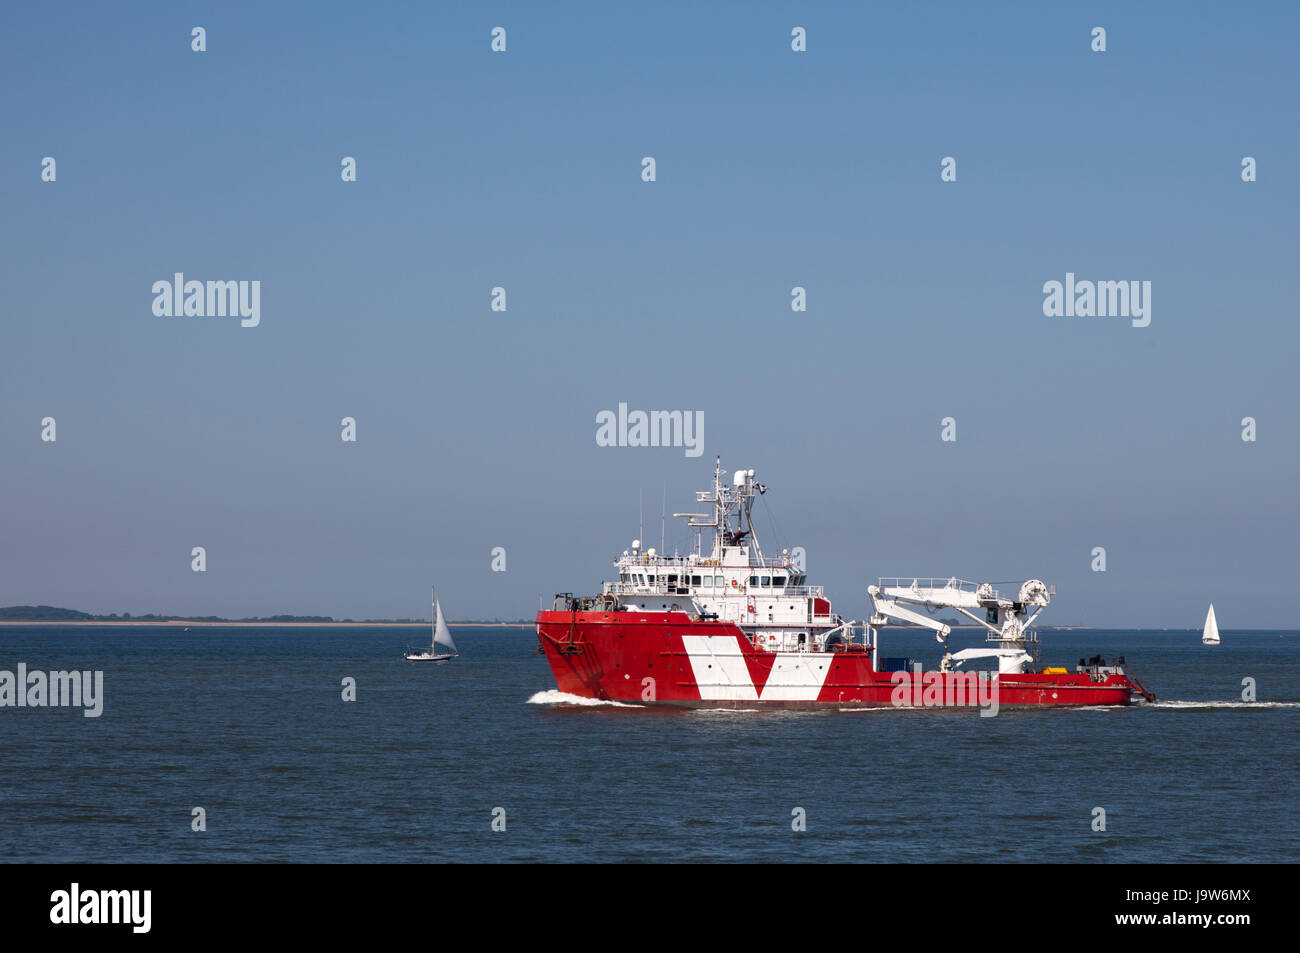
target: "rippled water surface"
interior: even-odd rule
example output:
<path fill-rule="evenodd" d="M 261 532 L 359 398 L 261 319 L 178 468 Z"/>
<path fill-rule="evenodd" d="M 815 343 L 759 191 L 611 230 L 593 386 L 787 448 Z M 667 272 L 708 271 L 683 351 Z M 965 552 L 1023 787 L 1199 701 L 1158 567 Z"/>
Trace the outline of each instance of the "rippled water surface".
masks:
<path fill-rule="evenodd" d="M 1160 702 L 1132 709 L 1008 711 L 983 719 L 974 711 L 687 711 L 564 704 L 530 630 L 456 628 L 462 657 L 447 665 L 405 662 L 401 649 L 425 633 L 377 629 L 201 629 L 0 627 L 0 669 L 103 669 L 105 702 L 101 718 L 85 718 L 78 709 L 0 708 L 0 857 L 44 861 L 918 861 L 1295 861 L 1300 854 L 1296 815 L 1300 743 L 1300 633 L 1225 632 L 1219 648 L 1202 647 L 1197 631 L 1044 632 L 1044 664 L 1071 664 L 1081 655 L 1122 653 Z M 1242 678 L 1256 679 L 1259 704 L 1242 703 Z M 357 701 L 341 701 L 341 679 L 356 678 Z M 191 831 L 191 810 L 205 808 L 207 832 Z M 892 636 L 922 654 L 925 636 Z M 790 829 L 795 807 L 806 812 L 806 832 Z M 1091 830 L 1096 806 L 1106 811 L 1106 831 Z M 506 832 L 490 829 L 497 807 L 505 810 Z"/>

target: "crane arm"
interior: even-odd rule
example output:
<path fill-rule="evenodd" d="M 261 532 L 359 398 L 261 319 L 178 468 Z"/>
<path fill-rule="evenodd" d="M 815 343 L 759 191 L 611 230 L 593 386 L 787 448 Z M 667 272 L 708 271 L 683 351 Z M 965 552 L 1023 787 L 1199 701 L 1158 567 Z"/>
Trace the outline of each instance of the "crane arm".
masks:
<path fill-rule="evenodd" d="M 944 642 L 952 630 L 948 625 L 901 605 L 897 602 L 883 597 L 878 586 L 869 586 L 868 592 L 872 599 L 876 615 L 871 621 L 872 626 L 885 625 L 890 617 L 907 621 L 922 627 L 929 628 L 936 632 L 937 641 Z"/>

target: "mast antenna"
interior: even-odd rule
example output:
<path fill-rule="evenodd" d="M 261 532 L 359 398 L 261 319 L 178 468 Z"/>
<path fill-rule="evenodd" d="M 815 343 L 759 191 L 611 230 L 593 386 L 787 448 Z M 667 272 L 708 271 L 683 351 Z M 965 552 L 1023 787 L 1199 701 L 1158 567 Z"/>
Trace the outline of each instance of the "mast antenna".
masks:
<path fill-rule="evenodd" d="M 661 540 L 660 553 L 663 554 L 665 544 L 666 528 L 666 480 L 663 486 L 663 500 L 661 506 Z"/>

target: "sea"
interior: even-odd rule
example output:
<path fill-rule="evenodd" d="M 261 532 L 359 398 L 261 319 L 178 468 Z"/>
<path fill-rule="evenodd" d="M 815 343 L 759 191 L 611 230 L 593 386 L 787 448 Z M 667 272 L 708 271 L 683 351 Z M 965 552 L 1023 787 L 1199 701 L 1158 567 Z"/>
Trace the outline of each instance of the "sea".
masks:
<path fill-rule="evenodd" d="M 586 702 L 559 694 L 531 628 L 452 628 L 462 656 L 444 665 L 404 661 L 405 645 L 428 640 L 428 630 L 367 628 L 67 627 L 0 627 L 0 670 L 102 670 L 102 714 L 90 719 L 78 708 L 0 707 L 0 858 L 13 862 L 710 862 L 1081 862 L 1085 863 L 1294 862 L 1300 858 L 1300 631 L 1224 631 L 1220 647 L 1201 646 L 1198 630 L 1043 630 L 1043 665 L 1073 665 L 1082 656 L 1121 654 L 1159 701 L 1135 707 L 1003 711 L 897 709 L 792 711 L 678 710 Z M 937 647 L 928 634 L 884 632 L 882 650 L 937 663 Z"/>

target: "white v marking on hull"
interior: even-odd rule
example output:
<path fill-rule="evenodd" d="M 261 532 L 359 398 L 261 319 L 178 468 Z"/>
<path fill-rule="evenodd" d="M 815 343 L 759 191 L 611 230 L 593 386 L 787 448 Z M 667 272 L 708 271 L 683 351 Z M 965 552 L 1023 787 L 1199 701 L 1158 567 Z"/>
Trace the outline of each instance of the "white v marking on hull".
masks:
<path fill-rule="evenodd" d="M 694 678 L 702 700 L 759 700 L 736 636 L 694 636 L 684 635 L 682 640 L 692 667 Z"/>
<path fill-rule="evenodd" d="M 819 653 L 776 653 L 771 656 L 772 670 L 760 694 L 754 687 L 738 636 L 682 636 L 684 648 L 691 663 L 694 678 L 702 700 L 814 701 L 818 699 L 830 667 L 830 657 Z"/>

